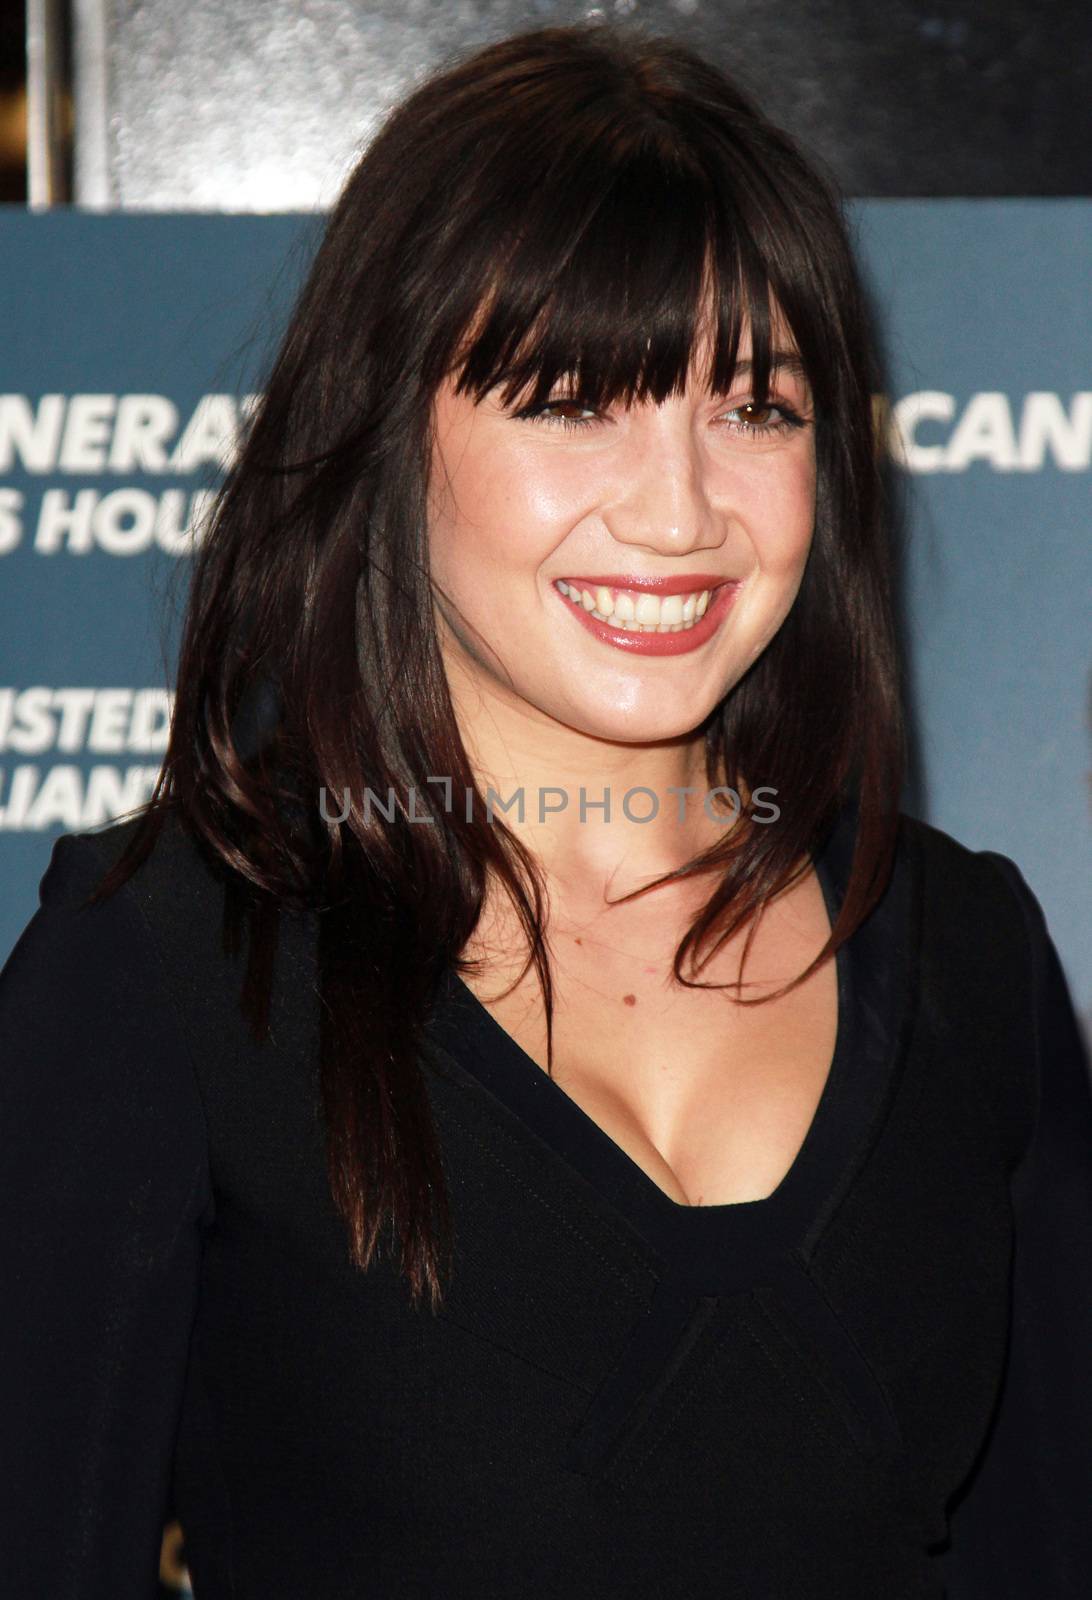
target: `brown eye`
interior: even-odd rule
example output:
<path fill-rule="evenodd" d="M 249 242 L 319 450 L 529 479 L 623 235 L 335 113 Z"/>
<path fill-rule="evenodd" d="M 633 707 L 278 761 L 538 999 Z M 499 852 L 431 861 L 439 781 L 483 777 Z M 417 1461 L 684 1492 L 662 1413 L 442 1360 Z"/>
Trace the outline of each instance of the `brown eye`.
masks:
<path fill-rule="evenodd" d="M 547 402 L 545 408 L 549 414 L 554 416 L 563 421 L 569 421 L 578 420 L 570 413 L 581 413 L 590 409 L 574 398 L 561 397 Z"/>
<path fill-rule="evenodd" d="M 771 405 L 759 406 L 751 401 L 733 409 L 738 411 L 745 422 L 752 426 L 767 426 L 772 418 L 777 412 L 777 408 Z"/>
<path fill-rule="evenodd" d="M 761 405 L 753 401 L 741 402 L 722 414 L 727 423 L 728 430 L 742 437 L 753 439 L 775 435 L 784 435 L 805 425 L 804 419 L 783 404 L 768 403 Z"/>
<path fill-rule="evenodd" d="M 515 413 L 517 419 L 531 420 L 571 429 L 592 426 L 596 420 L 596 414 L 593 408 L 581 401 L 578 396 L 559 396 L 540 405 L 526 407 Z"/>

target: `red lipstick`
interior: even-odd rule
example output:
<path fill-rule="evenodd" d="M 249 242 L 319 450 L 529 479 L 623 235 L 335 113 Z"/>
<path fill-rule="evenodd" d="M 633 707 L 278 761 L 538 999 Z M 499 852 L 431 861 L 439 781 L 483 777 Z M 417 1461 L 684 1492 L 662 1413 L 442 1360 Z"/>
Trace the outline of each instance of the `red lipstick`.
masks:
<path fill-rule="evenodd" d="M 692 652 L 708 642 L 716 632 L 731 606 L 743 580 L 718 580 L 701 586 L 712 590 L 705 614 L 690 627 L 661 633 L 621 627 L 600 620 L 578 603 L 564 596 L 555 584 L 550 586 L 576 623 L 603 642 L 631 655 L 670 657 Z M 697 581 L 692 575 L 686 579 L 664 579 L 672 588 L 649 591 L 646 584 L 641 584 L 645 592 L 673 593 L 690 591 Z M 575 579 L 574 586 L 589 588 L 600 585 L 615 588 L 635 588 L 631 580 Z"/>

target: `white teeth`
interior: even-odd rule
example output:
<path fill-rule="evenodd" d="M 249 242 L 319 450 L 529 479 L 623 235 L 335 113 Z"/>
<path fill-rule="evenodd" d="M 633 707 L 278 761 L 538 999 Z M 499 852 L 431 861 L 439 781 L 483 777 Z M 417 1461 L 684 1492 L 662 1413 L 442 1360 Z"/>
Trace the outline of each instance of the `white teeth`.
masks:
<path fill-rule="evenodd" d="M 558 579 L 557 586 L 561 592 L 599 620 L 620 628 L 646 632 L 678 632 L 689 628 L 704 615 L 712 592 L 708 589 L 686 595 L 673 595 L 662 597 L 648 593 L 619 590 L 615 596 L 607 586 L 597 586 L 591 591 Z"/>

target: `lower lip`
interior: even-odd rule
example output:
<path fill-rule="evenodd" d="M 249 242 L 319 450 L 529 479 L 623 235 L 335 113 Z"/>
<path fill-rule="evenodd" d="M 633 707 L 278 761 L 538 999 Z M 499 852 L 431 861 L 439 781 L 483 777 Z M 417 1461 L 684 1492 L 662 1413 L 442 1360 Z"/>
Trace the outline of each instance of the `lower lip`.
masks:
<path fill-rule="evenodd" d="M 698 649 L 713 636 L 730 607 L 740 586 L 736 581 L 718 586 L 712 593 L 704 616 L 691 627 L 677 632 L 653 633 L 619 628 L 597 620 L 593 615 L 554 589 L 555 594 L 568 611 L 592 634 L 607 643 L 626 652 L 644 656 L 676 656 Z"/>

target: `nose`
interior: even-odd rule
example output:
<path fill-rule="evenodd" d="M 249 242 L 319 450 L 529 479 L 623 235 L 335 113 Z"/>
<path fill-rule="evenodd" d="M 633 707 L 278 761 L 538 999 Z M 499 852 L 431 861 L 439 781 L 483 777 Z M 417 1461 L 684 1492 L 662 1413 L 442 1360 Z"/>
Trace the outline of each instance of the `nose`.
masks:
<path fill-rule="evenodd" d="M 694 432 L 688 407 L 671 398 L 659 406 L 639 407 L 640 419 L 633 428 L 623 468 L 624 488 L 600 508 L 608 529 L 618 543 L 664 555 L 686 556 L 692 552 L 721 546 L 727 533 L 724 509 L 714 505 L 710 495 L 708 465 Z"/>

